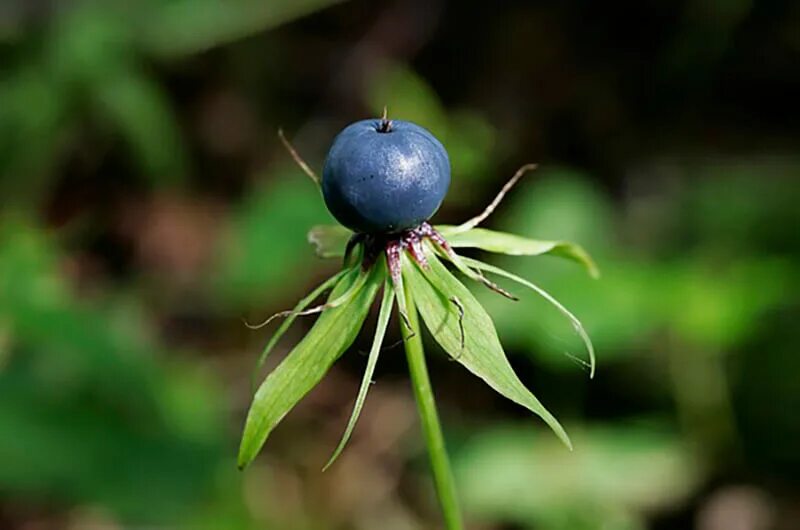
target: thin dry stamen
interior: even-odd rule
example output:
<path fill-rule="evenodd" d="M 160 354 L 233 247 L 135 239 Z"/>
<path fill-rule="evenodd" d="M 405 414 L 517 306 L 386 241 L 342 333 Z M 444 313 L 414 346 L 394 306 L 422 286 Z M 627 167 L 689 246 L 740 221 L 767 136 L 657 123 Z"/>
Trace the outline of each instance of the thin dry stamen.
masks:
<path fill-rule="evenodd" d="M 380 352 L 385 352 L 396 348 L 405 343 L 411 339 L 415 337 L 416 333 L 412 328 L 409 334 L 402 338 L 396 341 L 390 345 L 382 348 Z M 400 314 L 407 318 L 404 314 Z"/>
<path fill-rule="evenodd" d="M 459 322 L 460 340 L 460 350 L 458 355 L 454 359 L 455 361 L 459 359 L 463 353 L 465 346 L 465 331 L 463 322 L 465 314 L 465 310 L 463 305 L 458 298 L 454 296 L 449 299 L 450 302 L 454 304 L 457 308 L 459 312 Z"/>
<path fill-rule="evenodd" d="M 386 260 L 392 282 L 397 292 L 398 312 L 404 325 L 410 332 L 412 337 L 415 332 L 408 316 L 405 312 L 402 277 L 401 253 L 403 249 L 403 243 L 399 240 L 390 240 L 385 245 L 385 250 Z"/>
<path fill-rule="evenodd" d="M 461 259 L 442 235 L 434 228 L 430 224 L 426 223 L 418 228 L 419 234 L 423 237 L 427 237 L 433 241 L 444 255 L 465 274 L 477 281 L 481 282 L 485 286 L 495 292 L 514 301 L 518 301 L 519 298 L 500 287 L 496 284 L 488 279 L 479 271 L 474 270 L 463 264 Z"/>
<path fill-rule="evenodd" d="M 424 269 L 428 269 L 429 265 L 423 248 L 421 239 L 415 235 L 411 235 L 408 248 L 410 253 L 415 261 Z"/>
<path fill-rule="evenodd" d="M 517 170 L 510 180 L 505 184 L 490 204 L 486 207 L 482 213 L 476 216 L 456 227 L 455 232 L 463 232 L 476 227 L 493 213 L 493 212 L 501 202 L 507 193 L 511 190 L 518 180 L 528 172 L 535 170 L 539 166 L 536 164 L 526 164 Z"/>
<path fill-rule="evenodd" d="M 575 362 L 584 370 L 588 373 L 592 374 L 592 364 L 566 351 L 562 352 L 566 357 Z"/>
<path fill-rule="evenodd" d="M 407 337 L 400 342 L 403 342 L 415 336 L 416 333 L 413 327 L 407 314 L 401 310 L 398 310 L 398 314 L 399 314 L 403 322 L 405 327 L 410 331 L 410 334 L 406 336 Z"/>
<path fill-rule="evenodd" d="M 519 298 L 499 286 L 487 278 L 479 271 L 474 271 L 476 274 L 477 279 L 484 285 L 491 290 L 501 295 L 514 301 L 518 301 Z"/>
<path fill-rule="evenodd" d="M 402 249 L 402 244 L 398 241 L 390 241 L 386 246 L 385 250 L 387 263 L 393 284 L 397 286 L 401 285 L 402 277 L 400 254 Z"/>
<path fill-rule="evenodd" d="M 247 320 L 243 318 L 242 320 L 245 326 L 249 329 L 253 330 L 257 330 L 262 328 L 266 326 L 271 322 L 276 319 L 291 316 L 293 313 L 297 316 L 301 316 L 301 312 L 296 313 L 291 310 L 286 310 L 272 315 L 263 321 L 257 324 L 250 324 Z"/>
<path fill-rule="evenodd" d="M 335 299 L 303 311 L 291 310 L 285 310 L 272 315 L 262 322 L 258 324 L 251 324 L 243 319 L 246 327 L 256 330 L 261 328 L 278 318 L 305 316 L 320 313 L 328 309 L 332 309 L 340 306 L 350 300 L 363 286 L 366 283 L 367 275 L 362 272 L 342 295 Z"/>
<path fill-rule="evenodd" d="M 418 228 L 421 237 L 426 237 L 430 239 L 440 247 L 443 251 L 449 255 L 455 253 L 449 243 L 433 226 L 428 223 L 425 223 Z"/>
<path fill-rule="evenodd" d="M 278 129 L 278 136 L 286 149 L 295 162 L 305 174 L 306 174 L 319 186 L 321 181 L 318 176 L 303 159 L 288 140 L 286 138 L 282 129 Z"/>
<path fill-rule="evenodd" d="M 258 324 L 251 324 L 243 319 L 245 326 L 250 329 L 255 330 L 261 329 L 277 318 L 285 318 L 291 316 L 306 316 L 322 312 L 327 309 L 334 307 L 336 306 L 330 303 L 325 303 L 303 311 L 285 310 L 277 313 L 269 317 L 260 323 Z"/>

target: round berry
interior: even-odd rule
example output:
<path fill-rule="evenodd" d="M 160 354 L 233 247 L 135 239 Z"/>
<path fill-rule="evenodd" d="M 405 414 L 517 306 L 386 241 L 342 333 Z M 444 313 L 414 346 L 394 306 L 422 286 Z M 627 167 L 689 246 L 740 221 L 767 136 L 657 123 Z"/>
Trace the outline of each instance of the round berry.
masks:
<path fill-rule="evenodd" d="M 339 222 L 355 232 L 372 234 L 393 233 L 416 227 L 427 220 L 437 211 L 447 192 L 450 181 L 450 165 L 446 149 L 429 131 L 413 123 L 399 120 L 371 119 L 359 121 L 348 126 L 337 135 L 326 158 L 322 179 L 322 191 L 327 208 Z"/>

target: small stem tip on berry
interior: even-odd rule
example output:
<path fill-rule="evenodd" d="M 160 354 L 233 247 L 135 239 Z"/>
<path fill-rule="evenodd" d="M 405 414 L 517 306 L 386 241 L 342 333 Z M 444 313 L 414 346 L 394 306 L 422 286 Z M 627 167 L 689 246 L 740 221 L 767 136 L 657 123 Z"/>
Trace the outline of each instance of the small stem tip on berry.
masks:
<path fill-rule="evenodd" d="M 377 132 L 382 133 L 388 133 L 392 131 L 392 121 L 386 118 L 382 118 L 377 129 Z"/>
<path fill-rule="evenodd" d="M 377 129 L 377 132 L 382 133 L 386 133 L 391 132 L 392 128 L 392 121 L 388 119 L 388 111 L 387 106 L 384 106 L 382 116 Z"/>

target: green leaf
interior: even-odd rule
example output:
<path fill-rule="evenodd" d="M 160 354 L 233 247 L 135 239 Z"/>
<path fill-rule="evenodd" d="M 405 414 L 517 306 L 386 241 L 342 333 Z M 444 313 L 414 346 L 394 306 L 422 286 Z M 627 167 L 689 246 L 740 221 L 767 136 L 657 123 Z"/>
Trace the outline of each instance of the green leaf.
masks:
<path fill-rule="evenodd" d="M 127 71 L 120 67 L 118 71 L 104 72 L 104 78 L 94 87 L 93 98 L 102 108 L 104 115 L 116 128 L 134 153 L 134 158 L 142 164 L 142 169 L 149 177 L 154 185 L 179 185 L 185 182 L 188 163 L 186 146 L 174 111 L 171 107 L 167 96 L 159 85 L 131 67 Z"/>
<path fill-rule="evenodd" d="M 311 303 L 325 291 L 335 285 L 348 271 L 343 270 L 328 279 L 317 287 L 308 295 L 299 301 L 290 314 L 285 319 L 270 339 L 259 357 L 253 375 L 254 381 L 265 362 L 269 354 L 297 317 L 299 313 L 306 309 Z"/>
<path fill-rule="evenodd" d="M 355 403 L 354 408 L 341 440 L 331 457 L 322 470 L 324 471 L 331 466 L 341 453 L 349 439 L 362 410 L 372 379 L 388 324 L 394 300 L 394 291 L 388 277 L 384 283 L 383 297 L 380 309 L 376 331 L 359 391 Z"/>
<path fill-rule="evenodd" d="M 6 494 L 32 499 L 52 498 L 83 505 L 96 503 L 119 521 L 151 521 L 158 525 L 175 526 L 206 512 L 206 502 L 220 484 L 219 465 L 225 461 L 225 415 L 221 387 L 207 365 L 191 361 L 155 342 L 155 323 L 147 316 L 139 299 L 126 296 L 90 297 L 77 294 L 71 281 L 64 274 L 62 264 L 69 254 L 61 252 L 61 243 L 51 229 L 35 222 L 35 211 L 0 213 L 0 357 L 5 354 L 7 364 L 0 367 L 0 424 L 5 435 L 0 437 L 0 489 Z M 111 462 L 120 473 L 107 473 Z"/>
<path fill-rule="evenodd" d="M 551 428 L 566 446 L 572 447 L 568 436 L 557 420 L 522 383 L 514 372 L 504 352 L 490 317 L 467 288 L 454 277 L 426 244 L 426 252 L 431 266 L 424 271 L 403 253 L 403 273 L 416 302 L 420 315 L 437 342 L 456 360 L 498 392 L 507 398 L 525 407 L 542 418 Z"/>
<path fill-rule="evenodd" d="M 334 4 L 340 0 L 288 0 L 263 2 L 258 0 L 242 0 L 223 2 L 216 0 L 171 0 L 158 2 L 158 6 L 147 12 L 149 18 L 140 20 L 141 39 L 144 46 L 158 56 L 172 57 L 199 52 L 270 29 Z"/>
<path fill-rule="evenodd" d="M 266 379 L 256 393 L 247 416 L 239 452 L 238 465 L 242 470 L 253 460 L 271 431 L 302 397 L 306 395 L 321 379 L 333 363 L 355 340 L 381 282 L 385 277 L 385 264 L 381 260 L 372 268 L 365 286 L 351 299 L 341 306 L 324 311 L 311 330 Z M 328 300 L 334 300 L 347 290 L 358 278 L 360 271 L 357 266 L 336 285 Z"/>
<path fill-rule="evenodd" d="M 581 246 L 565 241 L 555 241 L 535 240 L 512 234 L 480 228 L 471 229 L 465 232 L 458 232 L 455 225 L 440 225 L 435 227 L 454 248 L 477 248 L 490 252 L 519 256 L 528 256 L 549 255 L 566 258 L 583 265 L 591 276 L 595 278 L 599 277 L 599 271 L 594 261 Z M 308 232 L 308 241 L 314 245 L 317 254 L 323 258 L 342 257 L 352 232 L 339 225 L 316 225 Z"/>
<path fill-rule="evenodd" d="M 457 232 L 455 226 L 448 225 L 436 226 L 453 248 L 478 248 L 490 252 L 521 256 L 552 255 L 572 260 L 584 266 L 590 275 L 595 278 L 599 277 L 599 270 L 589 254 L 580 246 L 566 241 L 546 241 L 530 239 L 512 234 L 480 228 L 474 228 L 464 232 Z"/>
<path fill-rule="evenodd" d="M 568 455 L 552 440 L 542 438 L 513 423 L 475 433 L 454 455 L 454 469 L 463 499 L 477 518 L 484 520 L 500 520 L 516 523 L 521 528 L 538 528 L 580 530 L 603 528 L 618 530 L 622 528 L 646 528 L 647 514 L 684 502 L 704 480 L 705 471 L 680 435 L 655 422 L 626 421 L 619 424 L 596 426 L 573 433 L 579 451 Z M 635 526 L 614 524 L 621 517 L 630 517 L 643 523 Z"/>
<path fill-rule="evenodd" d="M 589 366 L 590 370 L 590 377 L 594 377 L 596 361 L 594 347 L 580 320 L 576 317 L 559 302 L 543 289 L 529 281 L 505 270 L 477 260 L 464 257 L 461 257 L 465 264 L 481 270 L 484 270 L 507 278 L 529 288 L 541 296 L 568 318 L 576 331 L 583 341 L 589 354 L 590 362 Z"/>
<path fill-rule="evenodd" d="M 440 225 L 435 228 L 443 235 L 453 248 L 477 248 L 490 252 L 519 256 L 549 255 L 566 258 L 583 265 L 593 278 L 599 277 L 599 270 L 590 255 L 579 245 L 565 241 L 556 241 L 536 240 L 512 234 L 479 228 L 475 228 L 462 232 L 458 232 L 458 227 L 451 225 Z M 308 232 L 308 240 L 315 248 L 317 255 L 323 258 L 342 257 L 352 232 L 339 225 L 316 225 Z M 463 264 L 457 261 L 453 263 L 468 276 L 475 279 L 473 274 L 468 270 L 464 270 Z"/>
<path fill-rule="evenodd" d="M 322 258 L 328 258 L 343 257 L 347 243 L 352 236 L 354 234 L 346 228 L 340 225 L 315 225 L 308 233 L 308 241 L 313 245 L 318 256 Z"/>

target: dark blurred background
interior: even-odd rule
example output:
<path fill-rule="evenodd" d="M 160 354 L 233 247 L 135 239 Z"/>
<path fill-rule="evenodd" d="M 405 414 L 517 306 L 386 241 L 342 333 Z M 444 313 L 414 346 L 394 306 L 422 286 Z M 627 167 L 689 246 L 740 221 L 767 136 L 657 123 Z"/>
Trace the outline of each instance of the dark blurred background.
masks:
<path fill-rule="evenodd" d="M 331 220 L 314 186 L 292 163 L 275 136 L 281 126 L 315 169 L 339 128 L 389 107 L 390 116 L 415 121 L 435 132 L 451 153 L 454 179 L 438 222 L 459 223 L 479 211 L 520 164 L 539 161 L 541 168 L 516 188 L 488 225 L 542 239 L 566 238 L 581 243 L 597 258 L 604 277 L 594 282 L 574 265 L 549 258 L 498 258 L 499 263 L 547 287 L 583 320 L 598 349 L 599 369 L 593 382 L 577 360 L 581 345 L 559 314 L 534 298 L 515 304 L 479 290 L 519 374 L 573 435 L 576 450 L 569 454 L 539 420 L 498 396 L 429 343 L 430 365 L 465 511 L 472 530 L 800 529 L 800 305 L 798 298 L 800 239 L 800 3 L 792 1 L 692 0 L 673 2 L 499 2 L 275 0 L 141 0 L 137 2 L 2 0 L 0 4 L 0 529 L 228 528 L 233 529 L 432 529 L 441 527 L 401 348 L 385 351 L 353 441 L 332 470 L 320 471 L 343 430 L 366 360 L 371 320 L 356 345 L 279 427 L 247 473 L 236 471 L 235 454 L 249 395 L 249 373 L 271 330 L 250 331 L 242 323 L 286 309 L 339 265 L 317 259 L 305 240 L 309 226 Z M 303 319 L 288 334 L 272 364 L 313 324 Z"/>

